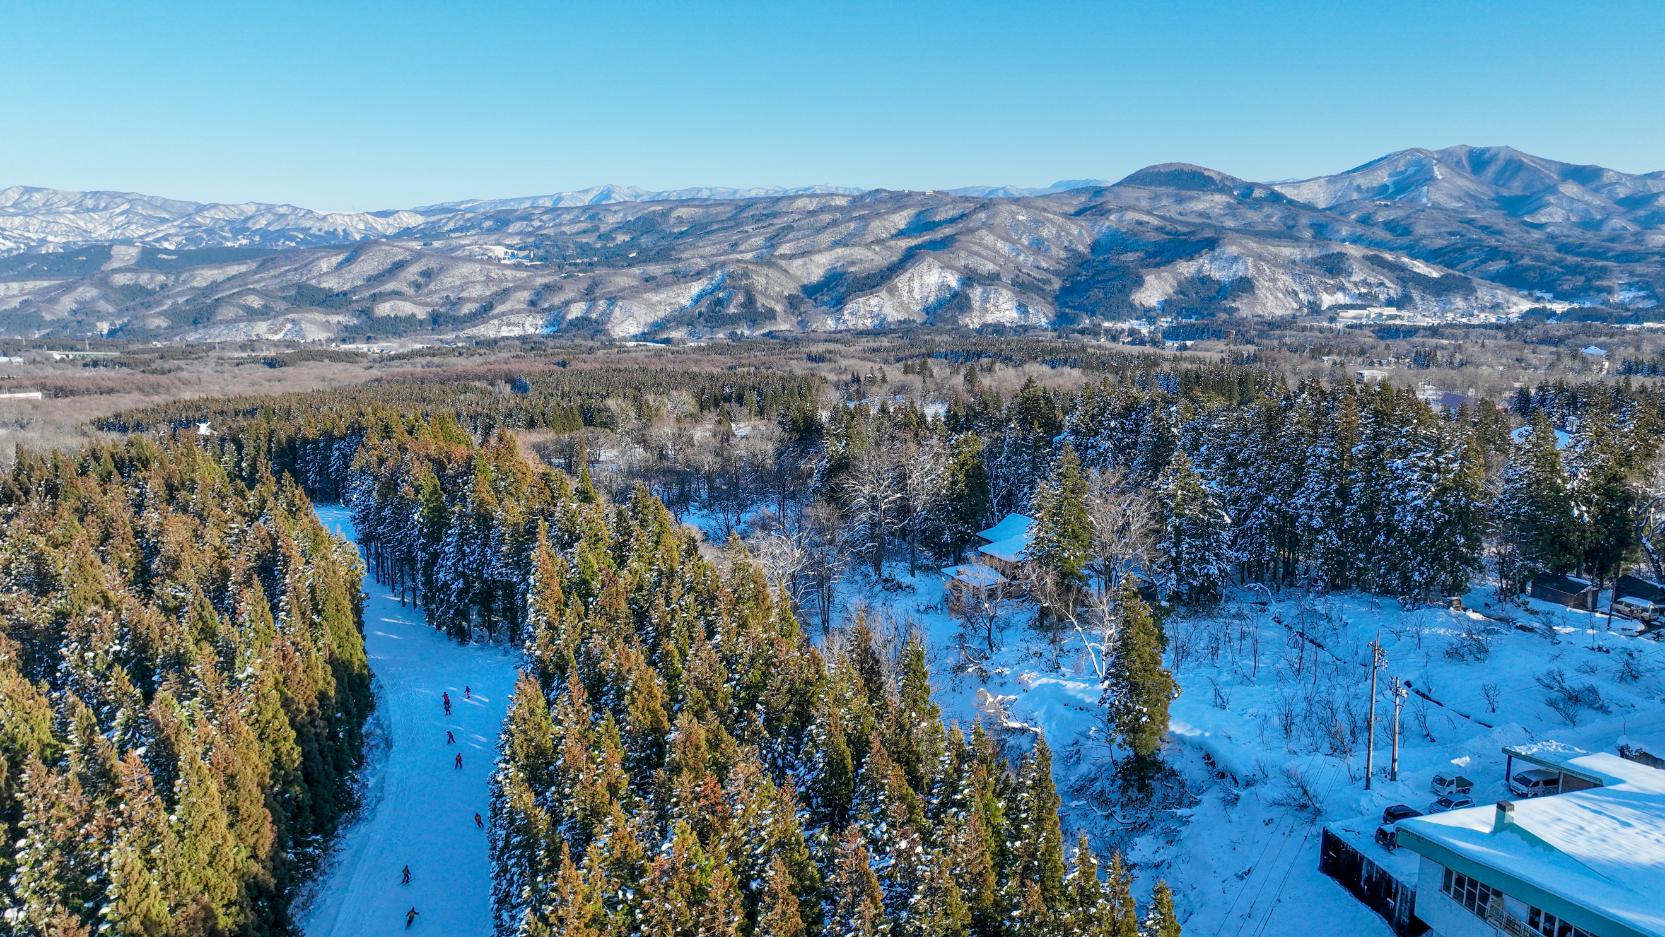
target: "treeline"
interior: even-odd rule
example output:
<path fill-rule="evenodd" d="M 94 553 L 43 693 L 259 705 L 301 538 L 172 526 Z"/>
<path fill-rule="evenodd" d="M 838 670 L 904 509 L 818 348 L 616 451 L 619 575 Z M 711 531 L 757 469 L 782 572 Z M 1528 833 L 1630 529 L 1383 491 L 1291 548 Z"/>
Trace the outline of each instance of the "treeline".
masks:
<path fill-rule="evenodd" d="M 425 609 L 428 623 L 463 641 L 479 636 L 518 645 L 524 642 L 530 557 L 538 528 L 571 509 L 576 498 L 592 504 L 600 499 L 584 475 L 576 492 L 563 473 L 534 471 L 519 455 L 511 436 L 500 432 L 483 447 L 476 447 L 467 432 L 447 416 L 412 430 L 398 424 L 373 431 L 359 447 L 347 477 L 347 492 L 359 538 L 380 580 Z"/>
<path fill-rule="evenodd" d="M 71 455 L 22 453 L 0 483 L 0 713 L 0 903 L 7 933 L 34 935 L 266 935 L 290 932 L 287 906 L 297 880 L 317 857 L 351 802 L 352 774 L 361 757 L 361 726 L 372 703 L 361 629 L 360 565 L 352 548 L 324 530 L 298 486 L 266 476 L 245 486 L 202 449 L 137 440 Z"/>
<path fill-rule="evenodd" d="M 230 400 L 120 416 L 114 426 L 181 425 L 208 415 L 233 421 L 237 446 L 297 476 L 314 496 L 340 499 L 352 460 L 369 434 L 405 432 L 425 419 L 455 416 L 459 439 L 488 440 L 500 427 L 587 427 L 618 456 L 605 487 L 616 494 L 638 480 L 679 511 L 693 509 L 774 540 L 764 562 L 804 610 L 829 627 L 831 588 L 855 559 L 883 577 L 886 562 L 906 557 L 910 566 L 961 560 L 976 531 L 1010 512 L 1041 513 L 1041 494 L 1061 488 L 1065 449 L 1076 458 L 1086 502 L 1061 515 L 1110 518 L 1076 531 L 1070 572 L 1134 568 L 1180 602 L 1208 602 L 1234 582 L 1360 589 L 1419 600 L 1459 594 L 1482 568 L 1488 550 L 1505 554 L 1520 523 L 1497 508 L 1509 461 L 1523 459 L 1509 433 L 1512 421 L 1540 411 L 1574 441 L 1563 453 L 1575 525 L 1585 525 L 1572 559 L 1527 557 L 1504 577 L 1513 584 L 1529 565 L 1607 577 L 1642 544 L 1655 557 L 1664 524 L 1637 517 L 1651 497 L 1641 490 L 1665 413 L 1665 394 L 1626 382 L 1525 387 L 1508 402 L 1515 416 L 1484 401 L 1454 413 L 1438 413 L 1407 391 L 1384 385 L 1287 383 L 1264 368 L 1224 363 L 1172 368 L 1154 357 L 1109 353 L 1094 362 L 1108 373 L 1072 391 L 1035 384 L 1003 392 L 987 368 L 996 360 L 1063 355 L 1066 345 L 1015 338 L 1007 345 L 893 346 L 902 371 L 942 403 L 929 407 L 892 391 L 884 368 L 855 372 L 839 386 L 757 371 L 691 373 L 552 369 L 521 387 L 501 369 L 461 382 L 454 376 L 271 399 L 251 408 Z M 416 545 L 404 545 L 398 567 L 428 577 Z M 572 419 L 520 404 L 521 397 L 575 407 Z M 507 601 L 506 587 L 492 586 L 484 602 Z M 446 492 L 477 487 L 443 479 Z"/>
<path fill-rule="evenodd" d="M 1132 564 L 1182 598 L 1214 598 L 1228 581 L 1323 584 L 1420 598 L 1460 591 L 1481 560 L 1486 528 L 1487 453 L 1508 447 L 1507 422 L 1493 409 L 1448 419 L 1437 416 L 1411 394 L 1384 386 L 1327 388 L 1315 383 L 1261 393 L 1227 382 L 1221 392 L 1160 382 L 1145 386 L 1103 381 L 1068 394 L 1029 383 L 1009 398 L 984 393 L 958 401 L 938 420 L 909 405 L 845 408 L 828 419 L 814 491 L 860 516 L 850 526 L 858 554 L 877 559 L 892 541 L 925 546 L 931 559 L 948 560 L 959 554 L 977 527 L 1012 511 L 1040 517 L 1042 537 L 1066 541 L 1071 576 L 1097 561 L 1107 566 Z M 1132 526 L 1114 530 L 1136 500 L 1148 502 Z M 1074 531 L 1052 529 L 1047 518 L 1080 519 Z M 1047 505 L 1058 491 L 1075 503 Z"/>
<path fill-rule="evenodd" d="M 423 597 L 433 623 L 460 635 L 479 628 L 525 639 L 530 665 L 513 697 L 495 776 L 491 824 L 496 932 L 506 935 L 726 934 L 731 935 L 1177 935 L 1170 894 L 1159 888 L 1141 925 L 1127 872 L 1116 862 L 1106 877 L 1084 844 L 1067 861 L 1045 742 L 1015 765 L 989 735 L 946 728 L 931 698 L 924 646 L 912 637 L 892 653 L 860 621 L 831 635 L 824 652 L 805 636 L 788 603 L 742 553 L 727 572 L 700 556 L 695 539 L 643 488 L 620 505 L 599 496 L 587 478 L 526 466 L 506 436 L 475 449 L 455 423 L 367 438 L 354 465 L 353 508 L 372 555 L 385 554 L 385 571 Z"/>
<path fill-rule="evenodd" d="M 408 373 L 349 387 L 275 396 L 226 397 L 213 400 L 178 400 L 124 412 L 99 421 L 99 428 L 116 432 L 150 432 L 186 429 L 201 421 L 213 421 L 216 431 L 248 434 L 261 422 L 283 429 L 285 437 L 342 437 L 347 430 L 362 431 L 368 418 L 416 421 L 439 415 L 453 416 L 478 439 L 489 438 L 498 428 L 573 431 L 588 427 L 615 428 L 625 418 L 648 419 L 679 413 L 704 414 L 721 410 L 764 418 L 816 399 L 816 380 L 780 369 L 690 370 L 672 368 L 562 367 L 530 362 L 522 365 L 488 365 Z"/>
<path fill-rule="evenodd" d="M 1490 550 L 1506 552 L 1518 543 L 1519 520 L 1504 501 L 1516 468 L 1535 457 L 1530 432 L 1511 433 L 1511 414 L 1485 402 L 1453 413 L 1437 413 L 1410 392 L 1379 384 L 1265 386 L 1244 369 L 1223 369 L 1221 374 L 1096 381 L 1071 393 L 1028 383 L 1009 397 L 982 390 L 955 395 L 939 418 L 908 402 L 884 400 L 834 409 L 822 424 L 796 431 L 791 444 L 812 449 L 809 498 L 840 515 L 845 548 L 879 566 L 898 544 L 913 559 L 948 561 L 962 555 L 973 531 L 1011 511 L 1040 519 L 1039 544 L 1052 544 L 1065 574 L 1084 582 L 1093 570 L 1134 569 L 1180 601 L 1212 601 L 1230 582 L 1356 589 L 1420 600 L 1463 593 Z M 1525 391 L 1513 405 L 1547 423 L 1538 443 L 1560 430 L 1559 481 L 1566 503 L 1557 515 L 1577 547 L 1537 566 L 1610 578 L 1624 559 L 1635 556 L 1660 420 L 1660 400 L 1650 393 L 1616 385 L 1560 385 Z M 824 512 L 809 510 L 801 543 L 815 544 Z M 769 467 L 759 465 L 753 475 L 771 480 Z"/>

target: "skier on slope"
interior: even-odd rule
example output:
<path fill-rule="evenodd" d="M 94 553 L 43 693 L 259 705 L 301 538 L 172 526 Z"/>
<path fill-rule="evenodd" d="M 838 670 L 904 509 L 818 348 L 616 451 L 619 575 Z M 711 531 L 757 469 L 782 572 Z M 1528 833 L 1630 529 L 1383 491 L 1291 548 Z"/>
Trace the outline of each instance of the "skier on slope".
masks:
<path fill-rule="evenodd" d="M 463 760 L 462 755 L 460 752 L 455 755 L 455 768 L 460 770 L 463 766 Z"/>
<path fill-rule="evenodd" d="M 408 929 L 411 927 L 419 913 L 413 905 L 406 915 L 406 923 L 405 928 Z"/>
<path fill-rule="evenodd" d="M 476 812 L 474 814 L 474 821 L 477 827 L 483 829 L 483 821 L 480 813 Z"/>
<path fill-rule="evenodd" d="M 444 713 L 448 716 L 451 715 L 452 709 L 451 701 L 448 692 L 442 692 L 442 701 Z"/>
<path fill-rule="evenodd" d="M 401 885 L 408 885 L 411 880 L 411 871 L 408 865 L 404 865 L 402 872 L 402 876 Z"/>
<path fill-rule="evenodd" d="M 465 685 L 465 699 L 471 699 L 471 688 L 467 685 Z"/>
<path fill-rule="evenodd" d="M 455 740 L 453 732 L 449 730 L 446 730 L 447 745 L 455 744 Z"/>

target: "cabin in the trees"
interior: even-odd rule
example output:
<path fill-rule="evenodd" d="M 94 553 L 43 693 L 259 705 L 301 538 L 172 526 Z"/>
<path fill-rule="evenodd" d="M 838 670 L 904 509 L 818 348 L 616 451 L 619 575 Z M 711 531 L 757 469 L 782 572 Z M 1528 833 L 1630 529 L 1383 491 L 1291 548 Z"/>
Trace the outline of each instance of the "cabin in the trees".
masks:
<path fill-rule="evenodd" d="M 1577 610 L 1593 611 L 1597 608 L 1599 591 L 1589 581 L 1576 577 L 1546 572 L 1536 576 L 1528 583 L 1527 594 L 1535 598 Z"/>
<path fill-rule="evenodd" d="M 1009 579 L 990 565 L 982 563 L 968 563 L 943 568 L 940 572 L 944 578 L 945 596 L 949 611 L 957 613 L 968 608 L 987 608 L 1013 593 L 1013 585 Z"/>
<path fill-rule="evenodd" d="M 980 531 L 975 535 L 984 542 L 979 548 L 978 559 L 1010 578 L 1017 573 L 1028 556 L 1035 530 L 1035 520 L 1025 515 L 1013 513 L 1008 515 L 993 527 Z"/>

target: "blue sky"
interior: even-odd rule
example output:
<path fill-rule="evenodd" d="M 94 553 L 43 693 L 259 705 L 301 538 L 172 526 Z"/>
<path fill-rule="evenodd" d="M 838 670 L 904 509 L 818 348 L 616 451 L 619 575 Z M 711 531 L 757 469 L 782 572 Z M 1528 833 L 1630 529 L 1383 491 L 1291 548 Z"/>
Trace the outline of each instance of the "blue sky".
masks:
<path fill-rule="evenodd" d="M 384 208 L 459 198 L 537 194 L 611 182 L 657 187 L 824 183 L 919 188 L 1120 176 L 1153 162 L 1186 160 L 1256 180 L 1332 173 L 1401 147 L 1506 143 L 1544 156 L 1641 172 L 1665 167 L 1665 2 L 1248 3 L 796 2 L 752 3 L 70 3 L 9 0 L 0 14 L 0 183 L 133 190 L 193 199 L 284 201 L 327 209 Z"/>

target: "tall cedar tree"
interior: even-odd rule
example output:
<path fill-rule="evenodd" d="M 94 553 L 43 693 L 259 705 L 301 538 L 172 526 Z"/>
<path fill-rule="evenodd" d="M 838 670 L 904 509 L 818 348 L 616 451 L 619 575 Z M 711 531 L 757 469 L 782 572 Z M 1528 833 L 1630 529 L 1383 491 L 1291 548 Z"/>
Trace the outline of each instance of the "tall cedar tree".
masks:
<path fill-rule="evenodd" d="M 1229 518 L 1192 466 L 1189 457 L 1182 451 L 1175 454 L 1171 463 L 1158 482 L 1160 498 L 1167 511 L 1159 546 L 1174 597 L 1181 603 L 1204 606 L 1218 602 L 1231 573 L 1233 561 Z"/>
<path fill-rule="evenodd" d="M 1538 569 L 1561 574 L 1572 571 L 1580 561 L 1579 530 L 1571 491 L 1556 434 L 1546 414 L 1540 411 L 1533 416 L 1527 431 L 1511 451 L 1493 511 L 1499 543 L 1505 555 L 1505 585 L 1516 588 L 1523 577 Z"/>
<path fill-rule="evenodd" d="M 1130 752 L 1135 769 L 1148 769 L 1156 758 L 1168 728 L 1168 711 L 1176 685 L 1171 674 L 1163 666 L 1163 638 L 1154 615 L 1130 581 L 1124 586 L 1118 599 L 1117 622 L 1105 672 L 1102 698 L 1113 737 Z"/>
<path fill-rule="evenodd" d="M 1070 584 L 1081 584 L 1091 555 L 1092 526 L 1087 507 L 1088 483 L 1075 451 L 1066 443 L 1060 453 L 1052 478 L 1037 491 L 1034 502 L 1035 528 L 1030 554 L 1031 561 Z"/>

